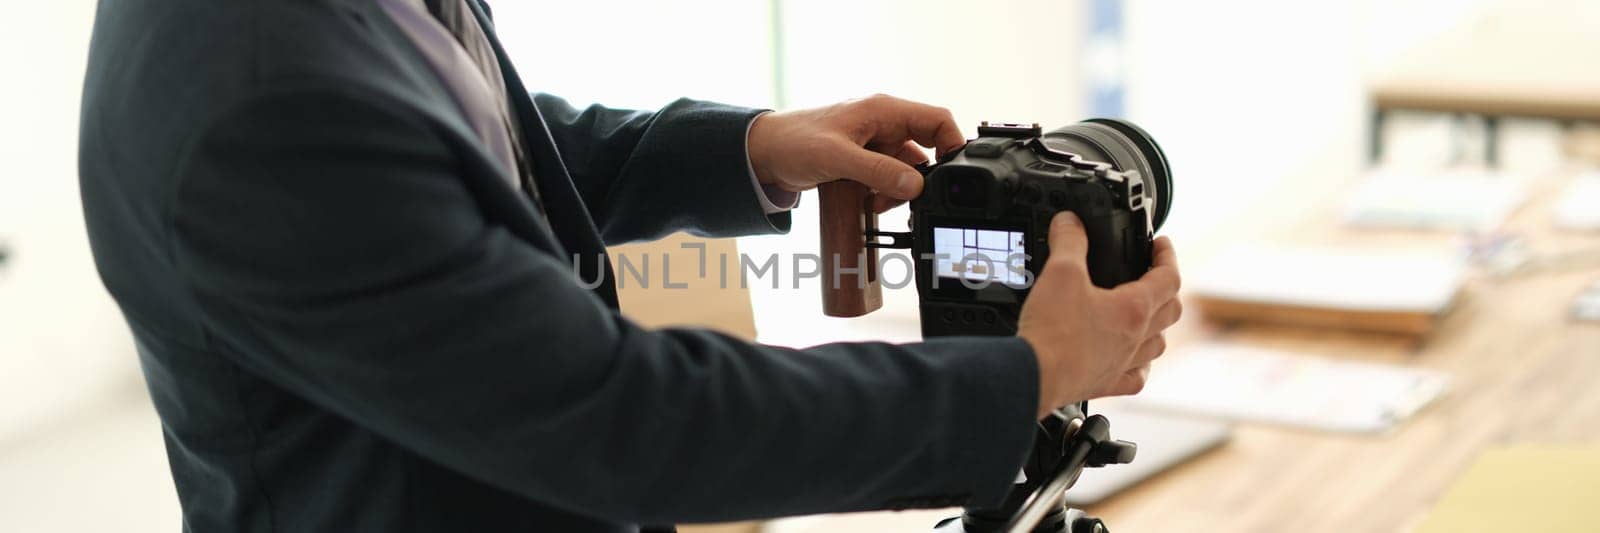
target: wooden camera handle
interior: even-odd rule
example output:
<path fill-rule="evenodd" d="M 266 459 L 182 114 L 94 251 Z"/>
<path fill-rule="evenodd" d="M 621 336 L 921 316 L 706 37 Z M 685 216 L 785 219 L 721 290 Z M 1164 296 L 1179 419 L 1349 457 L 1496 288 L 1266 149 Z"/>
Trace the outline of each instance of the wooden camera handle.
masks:
<path fill-rule="evenodd" d="M 864 315 L 882 307 L 882 292 L 878 273 L 877 249 L 866 247 L 868 230 L 876 230 L 877 216 L 872 204 L 873 195 L 867 187 L 854 181 L 840 180 L 822 184 L 818 187 L 819 197 L 820 238 L 823 309 L 825 315 L 836 317 L 854 317 Z"/>

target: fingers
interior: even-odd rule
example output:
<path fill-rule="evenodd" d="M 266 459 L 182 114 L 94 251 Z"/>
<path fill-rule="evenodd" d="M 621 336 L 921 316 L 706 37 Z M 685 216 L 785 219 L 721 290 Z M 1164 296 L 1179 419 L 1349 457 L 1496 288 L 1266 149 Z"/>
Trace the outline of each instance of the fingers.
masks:
<path fill-rule="evenodd" d="M 904 141 L 897 146 L 893 146 L 893 150 L 873 150 L 890 155 L 907 164 L 914 166 L 926 163 L 930 160 L 923 148 L 914 141 Z"/>
<path fill-rule="evenodd" d="M 1174 247 L 1170 238 L 1163 236 L 1155 239 L 1152 244 L 1152 264 L 1153 268 L 1157 268 L 1168 266 L 1175 268 L 1177 267 L 1177 259 Z"/>
<path fill-rule="evenodd" d="M 1154 333 L 1163 331 L 1172 326 L 1181 318 L 1183 307 L 1180 298 L 1173 298 L 1157 310 L 1151 318 L 1148 328 L 1148 332 Z"/>
<path fill-rule="evenodd" d="M 1156 289 L 1160 289 L 1164 293 L 1170 293 L 1175 294 L 1181 286 L 1181 278 L 1179 274 L 1176 253 L 1170 239 L 1163 236 L 1155 240 L 1152 245 L 1152 269 L 1141 277 L 1141 281 L 1150 280 Z"/>
<path fill-rule="evenodd" d="M 1104 395 L 1128 395 L 1137 394 L 1142 391 L 1147 382 L 1153 361 L 1163 355 L 1168 347 L 1164 334 L 1158 334 L 1148 338 L 1135 350 L 1134 357 L 1131 363 L 1134 367 L 1127 370 L 1116 378 Z"/>
<path fill-rule="evenodd" d="M 1146 365 L 1130 369 L 1117 377 L 1108 389 L 1099 396 L 1116 396 L 1137 394 L 1142 391 L 1147 383 L 1151 369 L 1149 365 Z"/>
<path fill-rule="evenodd" d="M 838 151 L 835 174 L 861 183 L 878 192 L 880 196 L 887 196 L 893 199 L 910 200 L 920 194 L 923 184 L 923 177 L 916 169 L 894 157 L 852 145 L 844 147 Z"/>
<path fill-rule="evenodd" d="M 906 200 L 897 199 L 882 195 L 874 195 L 872 202 L 874 212 L 880 214 L 905 204 Z"/>
<path fill-rule="evenodd" d="M 1086 260 L 1088 248 L 1088 240 L 1081 221 L 1075 214 L 1069 211 L 1062 211 L 1053 217 L 1049 230 L 1050 264 L 1074 266 L 1087 275 Z"/>
<path fill-rule="evenodd" d="M 1181 277 L 1178 270 L 1176 256 L 1169 238 L 1162 237 L 1155 240 L 1153 244 L 1153 265 L 1151 270 L 1147 272 L 1138 280 L 1118 286 L 1113 291 L 1120 293 L 1134 293 L 1124 295 L 1145 301 L 1150 305 L 1150 309 L 1159 309 L 1168 302 L 1176 298 L 1177 293 L 1181 286 Z"/>
<path fill-rule="evenodd" d="M 927 163 L 929 159 L 924 149 L 913 141 L 904 141 L 896 145 L 885 146 L 877 145 L 868 145 L 868 150 L 889 155 L 904 163 L 914 166 Z M 873 198 L 872 203 L 874 212 L 880 214 L 906 203 L 907 200 L 877 193 Z"/>
<path fill-rule="evenodd" d="M 929 159 L 924 149 L 913 141 L 905 141 L 893 150 L 887 150 L 877 147 L 869 146 L 869 149 L 892 156 L 904 163 L 915 166 L 927 163 Z M 883 195 L 874 195 L 873 202 L 873 208 L 876 213 L 882 213 L 906 203 L 906 200 Z"/>
<path fill-rule="evenodd" d="M 927 156 L 918 145 L 936 148 L 940 155 L 959 148 L 966 142 L 950 112 L 946 109 L 883 95 L 877 95 L 852 103 L 861 112 L 846 114 L 857 120 L 849 129 L 850 140 L 856 147 L 865 146 L 869 149 L 844 150 L 833 174 L 860 182 L 877 191 L 881 199 L 874 199 L 874 208 L 880 212 L 919 195 L 922 189 L 922 175 L 910 166 L 927 161 Z"/>
<path fill-rule="evenodd" d="M 1136 350 L 1134 361 L 1135 366 L 1149 366 L 1152 361 L 1163 355 L 1167 347 L 1167 343 L 1163 334 L 1157 334 L 1145 340 Z"/>
<path fill-rule="evenodd" d="M 885 95 L 875 95 L 859 102 L 868 112 L 872 126 L 866 133 L 868 138 L 858 139 L 861 144 L 874 143 L 894 143 L 910 139 L 923 146 L 936 148 L 938 154 L 942 155 L 965 145 L 965 139 L 949 110 L 944 108 L 909 101 Z"/>

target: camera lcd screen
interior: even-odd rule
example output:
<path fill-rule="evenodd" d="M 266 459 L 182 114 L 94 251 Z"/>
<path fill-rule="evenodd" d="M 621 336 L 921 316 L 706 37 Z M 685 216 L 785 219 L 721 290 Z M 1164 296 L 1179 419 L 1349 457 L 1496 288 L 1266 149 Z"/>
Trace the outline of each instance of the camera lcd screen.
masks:
<path fill-rule="evenodd" d="M 1017 231 L 934 226 L 933 231 L 933 246 L 935 270 L 939 277 L 968 280 L 972 282 L 996 282 L 1015 287 L 1025 286 L 1026 255 L 1024 233 Z"/>

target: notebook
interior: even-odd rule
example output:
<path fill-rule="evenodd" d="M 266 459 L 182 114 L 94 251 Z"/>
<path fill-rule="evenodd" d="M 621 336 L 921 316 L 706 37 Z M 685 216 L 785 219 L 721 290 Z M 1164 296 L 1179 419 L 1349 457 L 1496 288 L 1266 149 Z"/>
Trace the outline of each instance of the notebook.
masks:
<path fill-rule="evenodd" d="M 1340 360 L 1234 344 L 1200 344 L 1166 356 L 1156 365 L 1145 389 L 1140 395 L 1118 400 L 1128 408 L 1209 416 L 1224 419 L 1292 426 L 1339 432 L 1376 433 L 1391 429 L 1440 396 L 1450 384 L 1448 376 L 1438 371 L 1402 366 Z"/>
<path fill-rule="evenodd" d="M 1487 231 L 1496 228 L 1526 199 L 1526 189 L 1520 181 L 1498 173 L 1479 170 L 1452 170 L 1435 173 L 1413 173 L 1379 170 L 1368 175 L 1348 199 L 1344 214 L 1346 222 L 1356 227 L 1379 228 L 1471 231 Z"/>
<path fill-rule="evenodd" d="M 1321 248 L 1239 245 L 1225 251 L 1190 275 L 1188 284 L 1201 315 L 1219 321 L 1254 321 L 1379 331 L 1415 335 L 1427 334 L 1454 304 L 1466 275 L 1466 261 L 1462 256 L 1447 250 Z"/>
<path fill-rule="evenodd" d="M 1514 532 L 1565 533 L 1593 533 L 1600 530 L 1600 516 L 1596 509 L 1596 502 L 1600 502 L 1600 446 L 1516 446 L 1487 450 L 1457 480 L 1414 533 L 1495 533 Z"/>

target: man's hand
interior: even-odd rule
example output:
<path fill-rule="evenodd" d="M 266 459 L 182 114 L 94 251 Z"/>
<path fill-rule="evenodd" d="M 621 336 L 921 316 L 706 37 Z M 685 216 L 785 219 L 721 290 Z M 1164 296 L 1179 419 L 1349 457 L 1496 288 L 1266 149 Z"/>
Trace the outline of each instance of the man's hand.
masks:
<path fill-rule="evenodd" d="M 927 156 L 921 147 L 936 148 L 939 155 L 960 148 L 966 141 L 948 110 L 883 95 L 874 96 L 819 108 L 769 113 L 759 116 L 751 126 L 748 139 L 749 156 L 759 182 L 795 192 L 812 189 L 821 183 L 843 179 L 858 181 L 878 192 L 877 205 L 880 211 L 916 197 L 922 191 L 923 177 L 911 166 L 927 161 Z"/>
<path fill-rule="evenodd" d="M 1062 212 L 1053 219 L 1050 230 L 1050 256 L 1021 312 L 1018 335 L 1033 346 L 1041 372 L 1039 417 L 1058 407 L 1097 397 L 1134 394 L 1143 389 L 1152 361 L 1166 350 L 1163 331 L 1178 321 L 1183 309 L 1176 295 L 1181 282 L 1172 243 L 1165 236 L 1154 241 L 1153 268 L 1139 279 L 1108 290 L 1092 285 L 1086 265 L 1088 243 L 1080 220 L 1070 212 Z"/>

